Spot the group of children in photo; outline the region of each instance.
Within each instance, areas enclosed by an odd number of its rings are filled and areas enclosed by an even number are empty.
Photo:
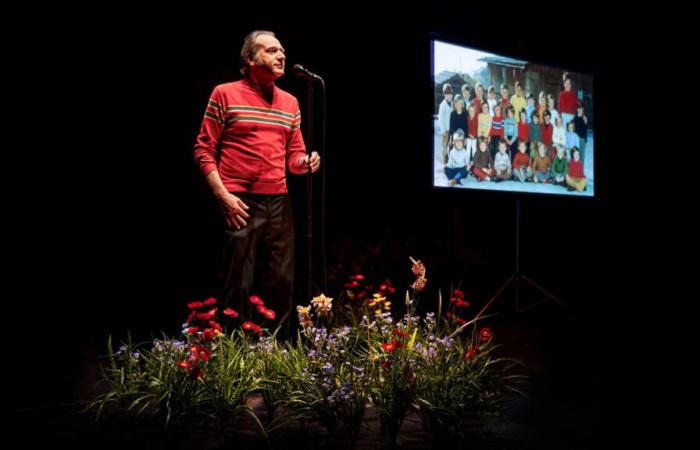
[[[486,101],[483,96],[484,87],[480,82],[475,85],[473,99],[470,85],[462,85],[462,95],[453,95],[453,88],[448,82],[443,85],[444,98],[439,107],[438,118],[442,134],[441,157],[450,186],[454,186],[471,176],[480,182],[485,181],[498,182],[508,180],[559,185],[569,190],[581,192],[586,190],[586,177],[583,166],[588,132],[588,121],[582,105],[572,90],[571,80],[566,72],[563,76],[564,90],[560,93],[557,105],[553,95],[540,91],[537,107],[532,94],[525,96],[521,82],[515,82],[516,93],[510,98],[506,84],[501,85],[501,97],[497,100],[495,87],[489,86]]]

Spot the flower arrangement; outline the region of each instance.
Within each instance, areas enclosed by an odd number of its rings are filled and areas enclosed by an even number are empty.
[[[500,413],[505,392],[520,392],[516,387],[523,379],[515,371],[519,362],[500,356],[493,329],[482,325],[489,303],[475,314],[471,313],[472,304],[460,289],[452,289],[449,302],[444,305],[441,293],[437,299],[437,310],[418,316],[417,311],[427,284],[426,268],[421,261],[411,258],[414,280],[406,290],[403,316],[397,319],[393,315],[397,290],[387,278],[373,284],[362,274],[351,275],[337,299],[321,294],[311,299],[310,304],[296,306],[299,323],[296,339],[281,343],[270,328],[277,316],[258,295],[249,297],[252,318],[227,307],[220,311],[215,298],[189,303],[181,339],[163,339],[137,345],[127,342],[114,354],[108,341],[108,362],[102,372],[108,390],[90,406],[99,415],[106,405],[114,405],[126,413],[159,419],[167,426],[175,419],[183,420],[193,413],[215,418],[219,428],[226,428],[242,413],[253,417],[265,437],[293,423],[303,426],[310,421],[318,422],[328,430],[327,441],[350,449],[360,432],[367,408],[373,408],[379,417],[383,445],[390,448],[397,447],[401,425],[410,410],[419,413],[425,427],[436,436],[463,436],[470,423]],[[247,400],[255,393],[262,396],[267,412],[264,418],[257,417]]]

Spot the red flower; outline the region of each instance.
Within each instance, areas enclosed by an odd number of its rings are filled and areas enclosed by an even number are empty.
[[[216,315],[217,309],[218,308],[214,308],[209,311],[205,313],[198,313],[197,315],[197,319],[199,320],[206,321],[211,319]]]
[[[258,305],[256,309],[257,309],[258,312],[264,315],[268,309],[263,305]]]
[[[212,297],[208,299],[203,302],[205,306],[206,305],[209,306],[213,305],[217,303],[217,299]]]
[[[492,337],[492,331],[489,327],[485,327],[480,330],[479,337],[480,335],[480,341],[483,342],[489,341]]]
[[[474,357],[478,351],[479,348],[478,345],[474,347],[470,347],[465,354],[464,359],[464,360],[468,361],[474,358]]]
[[[206,328],[208,329],[203,330],[202,337],[205,341],[212,341],[216,336],[216,334],[214,330],[210,328]]]
[[[385,360],[381,365],[381,369],[385,370],[389,368],[391,365],[392,364],[390,360]]]
[[[357,274],[353,276],[352,279],[356,281],[361,281],[365,280],[365,278],[364,276],[360,274]]]
[[[188,316],[186,323],[191,323],[195,318],[197,313],[194,309]]]
[[[394,350],[398,347],[398,348],[402,348],[404,347],[402,343],[395,339],[390,343],[386,343],[382,344],[383,349],[388,353],[392,352]]]
[[[465,308],[470,306],[470,303],[467,301],[462,300],[458,298],[457,299],[455,307],[461,308],[463,307]]]
[[[194,379],[198,379],[200,381],[204,381],[205,376],[201,369],[198,365],[195,365],[191,368],[190,373],[190,377]]]
[[[264,305],[264,301],[258,296],[251,296],[249,299],[249,300],[252,304],[259,305]]]
[[[202,307],[204,303],[197,301],[194,302],[190,303],[187,305],[189,309],[197,309]]]
[[[401,337],[408,337],[409,334],[408,333],[397,328],[393,330],[393,334],[398,336]]]
[[[460,299],[462,299],[464,298],[464,294],[463,291],[456,289],[454,289],[453,294],[456,297]]]
[[[467,322],[463,319],[459,317],[457,317],[456,320],[458,324],[463,325]]]
[[[260,335],[262,335],[262,330],[260,326],[251,322],[246,322],[241,325],[243,329],[251,331],[256,332]]]
[[[396,343],[397,341],[396,340],[390,343],[386,343],[382,344],[382,346],[385,352],[389,353],[393,351],[396,347]]]
[[[181,361],[176,364],[181,368],[185,369],[189,369],[190,366],[188,361]]]
[[[215,321],[209,321],[209,324],[211,328],[217,331],[221,332],[223,329],[220,324]]]
[[[195,361],[199,360],[204,361],[208,361],[211,355],[211,351],[208,347],[195,345],[190,348],[190,352],[193,360]]]
[[[266,318],[273,320],[276,318],[276,314],[273,310],[269,309],[268,309],[262,314],[264,314]]]
[[[237,318],[239,315],[236,311],[230,308],[226,308],[223,312],[223,314],[233,318]]]
[[[198,332],[199,328],[197,327],[191,327],[186,330],[188,334],[194,334]]]
[[[379,289],[382,293],[386,293],[387,291],[390,295],[395,293],[395,288],[394,288],[389,280],[386,280],[385,282],[380,285]]]
[[[363,290],[364,291],[360,291],[357,295],[357,299],[360,300],[364,300],[367,296],[368,295],[367,291]]]
[[[349,283],[347,283],[346,282],[345,287],[349,289],[354,289],[359,287],[360,286],[358,282],[353,280]]]

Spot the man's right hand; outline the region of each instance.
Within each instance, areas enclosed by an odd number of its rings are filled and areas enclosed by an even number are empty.
[[[249,208],[239,197],[227,192],[218,197],[219,204],[222,210],[227,226],[239,230],[247,224],[246,219],[250,218],[250,215],[246,212]]]

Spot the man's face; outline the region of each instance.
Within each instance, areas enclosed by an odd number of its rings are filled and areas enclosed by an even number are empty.
[[[254,61],[254,67],[272,75],[276,79],[284,75],[285,64],[286,58],[284,49],[276,38],[270,35],[259,35],[256,40],[258,48]]]

